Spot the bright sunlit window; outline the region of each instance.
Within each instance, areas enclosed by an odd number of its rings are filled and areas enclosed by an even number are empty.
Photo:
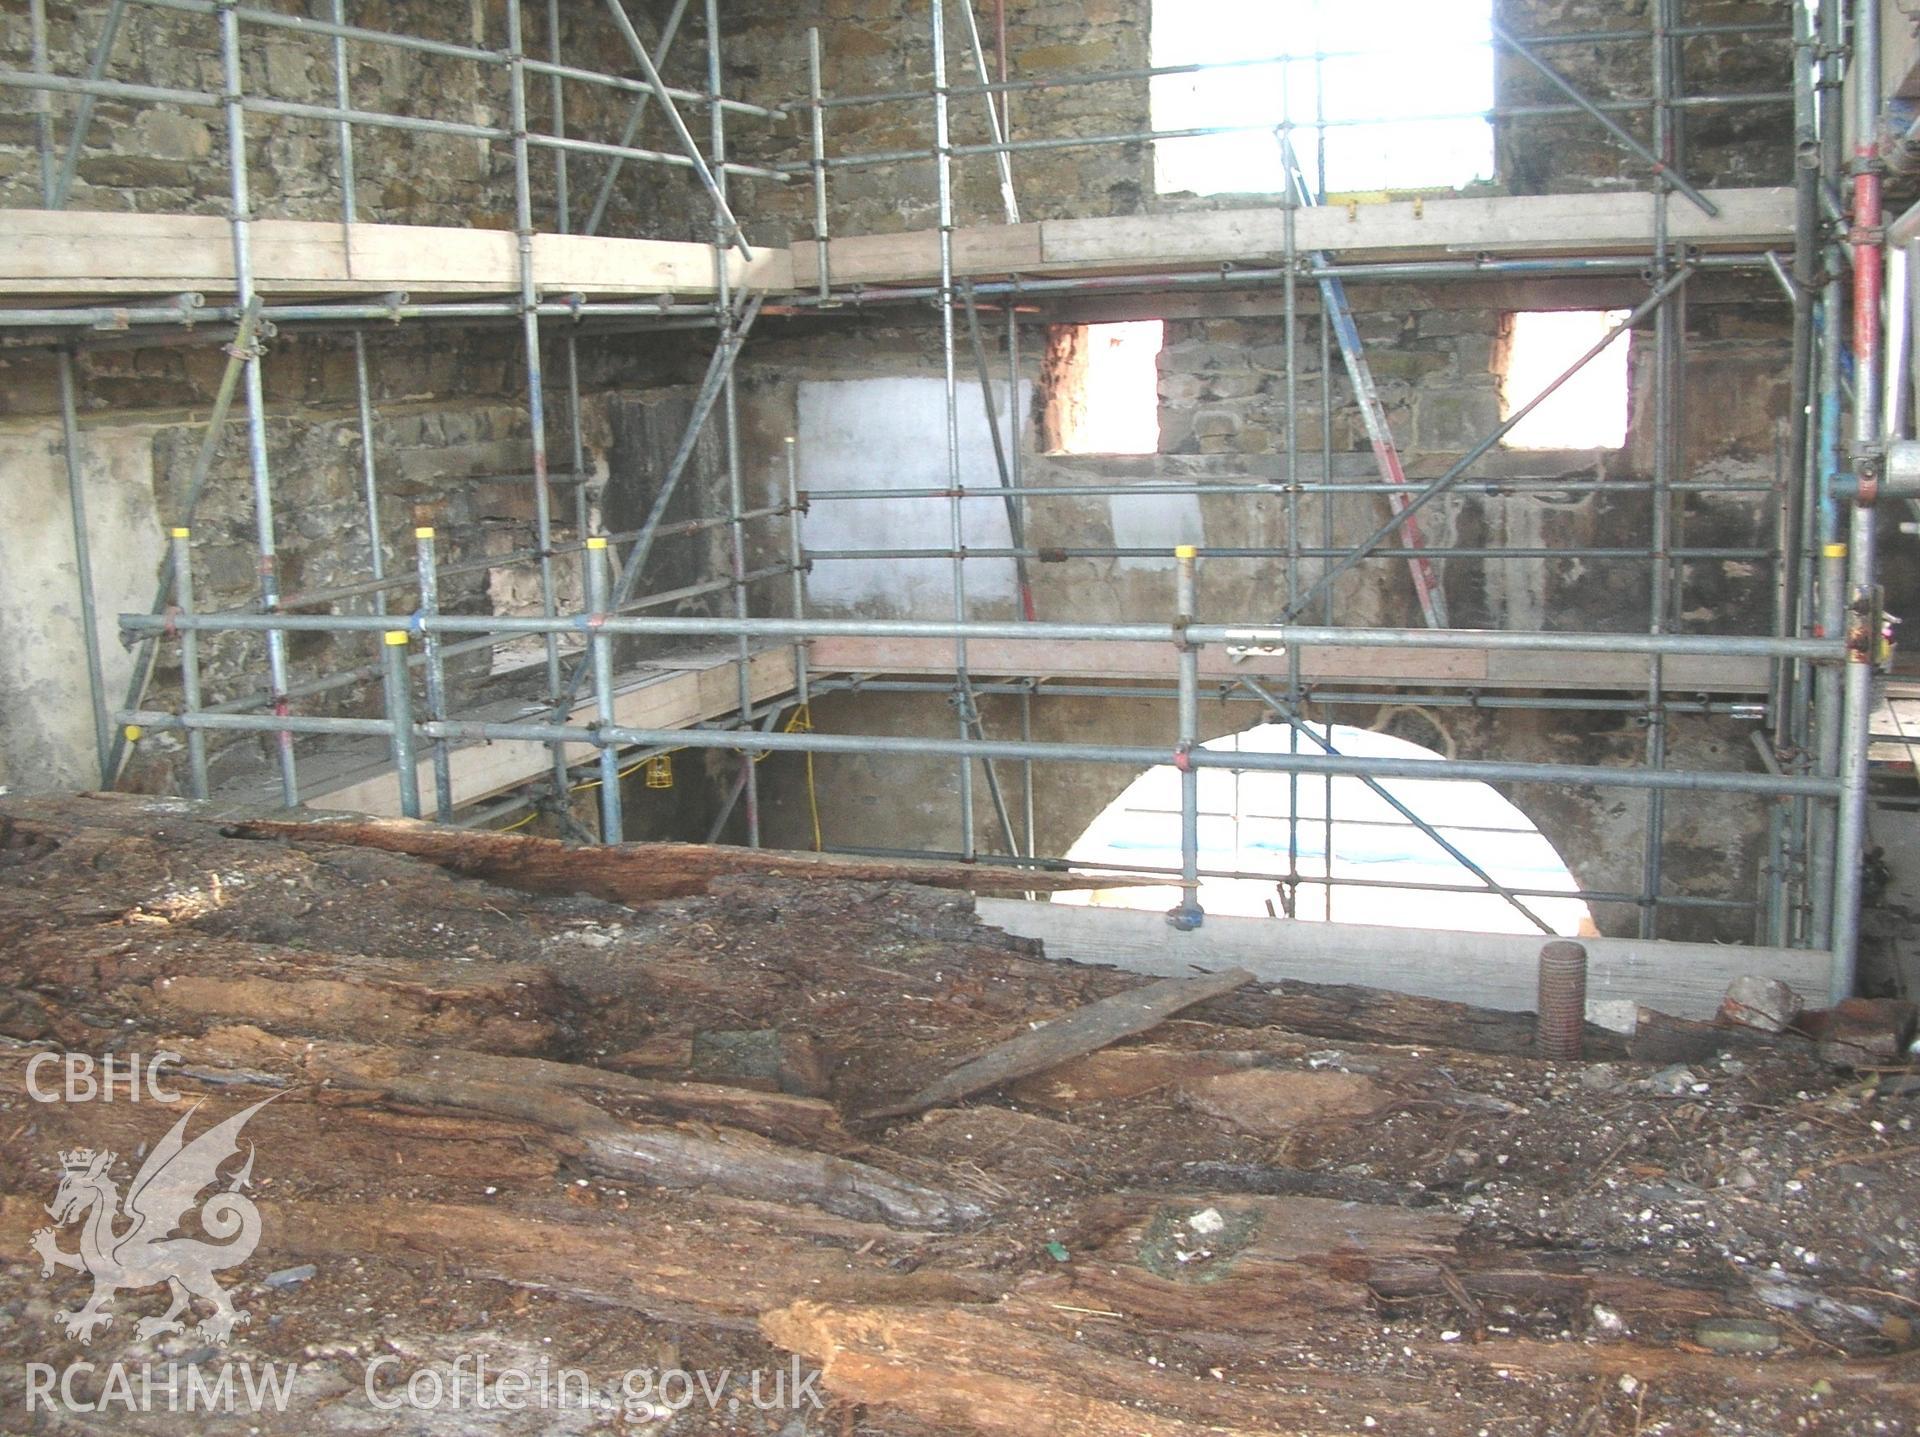
[[[1049,453],[1099,455],[1150,454],[1159,450],[1158,359],[1164,340],[1164,324],[1159,320],[1055,326],[1047,362],[1048,403],[1044,416]]]
[[[1228,133],[1156,142],[1156,182],[1159,193],[1269,193],[1284,190],[1281,150],[1272,128],[1290,117],[1294,146],[1308,187],[1330,193],[1461,187],[1494,175],[1493,132],[1486,114],[1495,103],[1490,0],[1161,0],[1152,7],[1151,55],[1154,65],[1237,64],[1239,68],[1157,77],[1151,82],[1151,116],[1156,130],[1225,129]],[[1298,57],[1269,64],[1244,63],[1272,56]]]
[[[1630,334],[1625,332],[1522,420],[1502,441],[1506,448],[1534,450],[1623,448],[1629,426]],[[1516,414],[1626,317],[1627,311],[1518,312],[1509,317],[1500,369],[1503,419]]]

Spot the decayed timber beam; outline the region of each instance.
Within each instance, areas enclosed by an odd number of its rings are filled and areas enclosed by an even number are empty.
[[[523,835],[454,829],[406,819],[370,819],[342,816],[302,822],[260,818],[235,821],[226,831],[233,836],[367,847],[421,858],[454,872],[536,894],[583,894],[617,902],[632,903],[704,893],[717,878],[752,875],[849,882],[898,882],[984,892],[1061,891],[1109,886],[1111,878],[915,860],[867,860],[800,852],[719,847],[686,843],[644,843],[574,848],[554,840]]]

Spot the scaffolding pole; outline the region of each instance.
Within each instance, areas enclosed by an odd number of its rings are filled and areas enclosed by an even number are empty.
[[[1839,213],[1826,181],[1839,173],[1840,0],[1821,7],[1819,37],[1794,33],[1797,68],[1790,93],[1684,95],[1677,64],[1680,40],[1693,35],[1755,33],[1750,26],[1676,25],[1673,0],[1656,0],[1646,29],[1497,38],[1569,101],[1566,105],[1502,106],[1489,117],[1585,114],[1655,170],[1656,232],[1649,295],[1629,324],[1652,316],[1655,362],[1654,474],[1648,481],[1469,481],[1465,474],[1524,410],[1453,470],[1414,494],[1398,521],[1446,494],[1645,494],[1652,515],[1652,539],[1643,549],[1590,545],[1578,550],[1384,547],[1402,523],[1391,522],[1354,550],[1334,543],[1333,500],[1390,491],[1334,479],[1329,404],[1322,404],[1320,482],[1301,482],[1296,284],[1633,274],[1646,257],[1555,256],[1530,261],[1467,257],[1344,265],[1298,254],[1289,214],[1285,264],[1215,272],[960,281],[954,258],[954,163],[991,154],[1002,181],[1002,214],[1014,218],[1011,155],[1039,149],[1168,138],[1208,130],[1011,139],[999,97],[1054,86],[1199,71],[1175,66],[1075,76],[989,77],[978,25],[969,3],[964,17],[976,84],[953,85],[947,67],[947,13],[932,0],[933,87],[880,96],[829,98],[822,92],[816,33],[805,105],[756,106],[725,96],[716,0],[706,0],[707,83],[702,91],[667,87],[655,62],[665,59],[689,0],[677,0],[650,53],[618,0],[606,0],[641,77],[605,76],[564,63],[558,0],[546,0],[547,59],[524,53],[520,0],[506,5],[508,43],[501,51],[346,25],[342,0],[328,0],[327,20],[253,9],[234,0],[112,0],[82,78],[54,77],[46,60],[45,16],[37,0],[34,71],[0,71],[0,85],[34,93],[41,137],[43,194],[65,200],[100,99],[210,106],[224,113],[230,155],[231,220],[238,298],[234,306],[208,310],[190,295],[173,303],[0,310],[0,326],[52,331],[62,375],[70,486],[80,504],[75,466],[73,349],[104,327],[131,331],[135,339],[197,324],[238,322],[229,378],[216,404],[181,523],[190,522],[233,392],[245,392],[256,543],[261,558],[260,613],[212,616],[198,611],[183,538],[175,544],[154,615],[132,617],[141,657],[124,716],[170,726],[140,706],[152,649],[170,596],[181,610],[170,617],[183,648],[197,647],[199,633],[261,633],[268,649],[267,715],[234,711],[260,698],[208,705],[198,692],[198,652],[183,714],[196,792],[204,787],[205,734],[275,734],[284,799],[296,801],[292,735],[378,733],[388,735],[397,764],[421,740],[440,758],[464,740],[519,737],[551,747],[554,784],[563,797],[573,768],[564,757],[567,743],[598,746],[603,787],[617,791],[616,747],[672,742],[738,752],[915,754],[959,761],[964,858],[1001,861],[978,851],[974,815],[974,762],[983,765],[1012,861],[1035,860],[1034,763],[1099,753],[1098,761],[1131,762],[1153,752],[1033,742],[1033,700],[1038,693],[1122,692],[1111,686],[1045,686],[1034,675],[1006,684],[978,683],[969,671],[968,642],[985,637],[1136,638],[1173,644],[1182,676],[1172,691],[1181,751],[1195,767],[1228,767],[1197,747],[1197,652],[1205,645],[1285,648],[1292,753],[1264,756],[1250,770],[1332,784],[1338,755],[1297,751],[1303,731],[1309,743],[1328,748],[1301,706],[1309,703],[1380,702],[1382,695],[1312,690],[1302,681],[1301,651],[1313,643],[1420,648],[1414,631],[1353,630],[1334,625],[1333,583],[1358,562],[1415,553],[1491,559],[1567,557],[1648,562],[1650,611],[1644,645],[1631,635],[1479,635],[1425,631],[1434,642],[1542,653],[1639,652],[1648,660],[1645,693],[1619,699],[1471,695],[1432,696],[1435,703],[1639,714],[1648,724],[1648,762],[1620,785],[1649,795],[1645,860],[1638,894],[1590,894],[1592,901],[1639,903],[1644,931],[1657,932],[1662,909],[1743,906],[1661,891],[1662,796],[1680,790],[1745,793],[1790,804],[1773,852],[1776,880],[1791,870],[1793,845],[1812,857],[1806,900],[1812,910],[1797,925],[1792,902],[1768,913],[1769,934],[1784,924],[1789,934],[1834,950],[1836,983],[1851,977],[1865,816],[1866,716],[1878,647],[1870,487],[1879,479],[1878,376],[1888,368],[1877,326],[1881,298],[1877,160],[1870,147],[1880,97],[1863,84],[1857,97],[1861,148],[1854,154],[1852,269],[1855,361],[1861,366],[1844,477],[1839,459],[1846,296],[1837,244],[1826,274],[1835,277],[1816,307],[1807,291],[1821,272],[1809,212]],[[965,559],[1164,558],[1169,549],[1099,545],[1047,548],[1026,540],[1027,506],[1047,498],[1129,493],[1128,485],[1023,485],[1018,304],[1045,295],[1279,284],[1286,288],[1288,398],[1285,483],[1178,483],[1152,490],[1196,495],[1282,496],[1289,516],[1287,547],[1171,548],[1185,572],[1178,624],[996,626],[971,622]],[[806,552],[798,517],[812,503],[855,498],[853,491],[800,491],[790,446],[785,504],[749,510],[744,495],[734,365],[763,298],[730,292],[728,245],[747,252],[727,180],[810,174],[816,191],[817,294],[798,297],[794,309],[936,302],[941,313],[946,388],[948,485],[897,496],[943,500],[950,510],[946,548]],[[1668,200],[1676,192],[1712,209],[1684,180],[1680,126],[1685,116],[1711,105],[1793,103],[1804,183],[1792,278],[1785,288],[1796,312],[1796,425],[1772,549],[1676,543],[1676,505],[1684,494],[1757,492],[1766,486],[1691,481],[1684,476],[1685,289],[1690,273],[1784,268],[1774,254],[1692,255],[1669,239]],[[355,224],[353,128],[365,126],[512,143],[522,290],[517,300],[414,305],[406,297],[262,306],[251,278],[245,117],[248,113],[332,124],[339,136],[343,223]],[[434,565],[429,557],[412,577],[385,571],[366,324],[402,319],[519,323],[526,348],[534,473],[474,480],[532,483],[538,511],[534,549],[510,557],[542,570],[542,611],[538,616],[475,617],[440,613],[438,582],[492,561]],[[362,500],[370,549],[367,580],[291,596],[280,590],[259,345],[274,323],[352,325]],[[591,154],[608,162],[586,232],[602,224],[618,175],[629,160],[694,170],[714,203],[715,305],[542,299],[526,260],[533,232],[529,153],[553,153],[557,228],[571,229],[571,156]],[[595,563],[581,414],[579,340],[596,321],[718,324],[721,334],[694,415],[617,585]],[[805,644],[809,636],[892,633],[951,638],[955,659],[956,739],[898,741],[771,731],[779,706],[765,711],[765,731],[746,678],[754,641],[794,644],[799,691],[918,691],[912,685],[809,674]],[[940,210],[940,281],[935,285],[835,289],[830,278],[826,178],[831,170],[907,159],[934,161]],[[603,696],[612,682],[597,660],[629,632],[728,638],[737,647],[738,713],[722,729],[682,731],[619,729],[603,705],[591,733],[565,723],[577,689],[590,671]],[[956,316],[964,312],[991,424],[996,411],[978,315],[982,300],[1006,305],[1013,439],[1000,449],[1001,489],[1013,542],[1005,547],[969,548],[957,413]],[[811,563],[890,556],[940,555],[953,569],[953,622],[924,629],[838,629],[806,618],[804,571]],[[380,45],[484,66],[510,85],[508,124],[438,121],[355,109],[349,85],[348,45]],[[105,77],[121,15],[130,3],[210,18],[217,24],[222,87],[216,92],[112,82]],[[547,649],[548,712],[545,723],[465,724],[446,713],[445,659],[531,635]],[[1775,560],[1776,604],[1770,646],[1670,632],[1684,605],[1685,564],[1693,560]],[[298,633],[399,633],[399,644],[384,638],[378,672],[389,676],[389,713],[379,721],[294,717],[289,699],[332,691],[365,677],[364,669],[293,683],[287,670],[288,639]],[[1231,628],[1197,623],[1194,566],[1198,558],[1287,558],[1289,619],[1317,608],[1323,623]],[[238,40],[242,27],[259,26],[325,40],[334,54],[333,103],[322,106],[241,93]],[[1668,768],[1670,715],[1723,714],[1772,723],[1780,772],[1690,775]],[[823,118],[828,110],[859,103],[931,100],[933,144],[878,156],[827,156]],[[1632,43],[1650,45],[1652,94],[1617,100],[1588,100],[1535,52],[1555,44]],[[1674,695],[1662,666],[1679,653],[1764,656],[1775,667],[1766,705]],[[678,526],[661,519],[712,411],[720,407],[727,458],[728,513]],[[726,575],[670,594],[639,596],[646,560],[655,537],[726,529]],[[812,132],[807,159],[760,168],[730,163],[724,116],[806,113]],[[543,320],[567,325],[564,362],[570,431],[568,475],[550,468],[541,352]],[[563,85],[574,81],[633,97],[618,145],[569,136]],[[587,652],[566,684],[558,662],[558,638],[579,632],[582,616],[561,614],[552,563],[579,551],[592,623]],[[732,595],[731,614],[718,627],[660,627],[632,611],[699,594]],[[788,523],[786,563],[749,571],[746,524],[783,513]],[[789,628],[750,618],[749,587],[785,574],[792,588]],[[1013,744],[989,739],[978,706],[982,695],[1017,696],[1022,738]],[[990,112],[990,144],[956,144],[951,127],[954,102],[979,97]],[[1184,804],[1183,905],[1198,911],[1197,813]],[[634,148],[640,122],[656,103],[680,142],[678,153]],[[1877,66],[1877,30],[1864,0],[1855,0],[1855,73]],[[573,480],[576,542],[555,542],[550,493],[561,480]],[[992,765],[1018,761],[1023,773],[1023,845]],[[420,603],[408,631],[379,629],[390,593],[418,585]],[[527,77],[545,77],[551,88],[550,134],[531,131],[527,118]],[[313,615],[287,612],[291,602],[367,596],[373,614]],[[1582,781],[1569,767],[1482,765],[1478,772],[1526,774],[1496,782]],[[78,100],[70,142],[55,150],[47,104],[59,93]],[[1322,399],[1328,399],[1335,315],[1321,304]],[[681,104],[708,105],[709,143],[703,155],[680,112]],[[427,675],[427,719],[415,722],[408,675],[421,664]],[[1324,877],[1300,872],[1296,833],[1288,883],[1335,887],[1330,857]],[[1302,501],[1312,495],[1322,506],[1317,544],[1304,542]],[[740,791],[757,839],[752,762],[742,761]],[[1642,146],[1616,117],[1649,116],[1653,141]],[[1314,119],[1323,154],[1328,129],[1375,119]],[[1794,765],[1796,735],[1809,741],[1811,773]],[[1298,580],[1301,563],[1322,562],[1317,583]],[[448,813],[450,793],[437,781],[436,811]],[[1370,781],[1388,772],[1357,760]],[[1828,843],[1804,832],[1805,824],[1832,835]],[[1315,46],[1314,65],[1337,57]],[[894,491],[864,491],[862,498],[892,497]]]

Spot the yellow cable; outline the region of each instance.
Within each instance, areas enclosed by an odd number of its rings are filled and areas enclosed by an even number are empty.
[[[823,845],[814,772],[814,755],[810,750],[805,757],[808,798],[815,852],[823,852]]]
[[[814,767],[814,754],[810,750],[804,754],[808,800],[815,853],[824,851]],[[811,732],[814,728],[809,704],[797,705],[785,728],[786,733]]]

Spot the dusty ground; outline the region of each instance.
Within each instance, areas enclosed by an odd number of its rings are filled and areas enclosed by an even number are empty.
[[[1920,1301],[1920,1099],[1882,1095],[1894,1075],[1830,1070],[1800,1040],[1707,1042],[1684,1064],[1603,1041],[1592,1063],[1551,1065],[1525,1057],[1526,1021],[1349,990],[1244,988],[1131,1040],[965,1104],[886,1124],[861,1118],[1028,1025],[1143,982],[1120,972],[1055,964],[972,918],[968,896],[912,886],[737,877],[646,907],[514,891],[364,847],[226,837],[218,820],[131,802],[0,800],[0,1432],[1042,1434],[1253,1432],[1562,1434],[1893,1433],[1916,1430]],[[163,1289],[124,1290],[87,1346],[56,1325],[89,1286],[29,1250],[73,1146],[115,1149],[120,1191],[182,1109],[161,1103],[33,1101],[26,1066],[41,1051],[147,1053],[180,1052],[165,1082],[212,1121],[279,1093],[246,1127],[263,1230],[256,1253],[222,1278],[252,1318],[221,1344],[194,1330],[142,1339],[135,1324],[167,1307]],[[258,1371],[271,1362],[293,1385],[286,1412],[168,1413],[165,1370]],[[490,1373],[584,1371],[592,1398],[516,1412],[471,1375],[483,1357]],[[845,1162],[820,1189],[755,1190],[756,1171],[797,1151]],[[686,1177],[675,1142],[723,1141],[742,1166]],[[30,1383],[68,1370],[82,1413],[29,1397]],[[113,1389],[115,1366],[159,1383],[143,1414]],[[894,1182],[919,1215],[868,1200]]]

